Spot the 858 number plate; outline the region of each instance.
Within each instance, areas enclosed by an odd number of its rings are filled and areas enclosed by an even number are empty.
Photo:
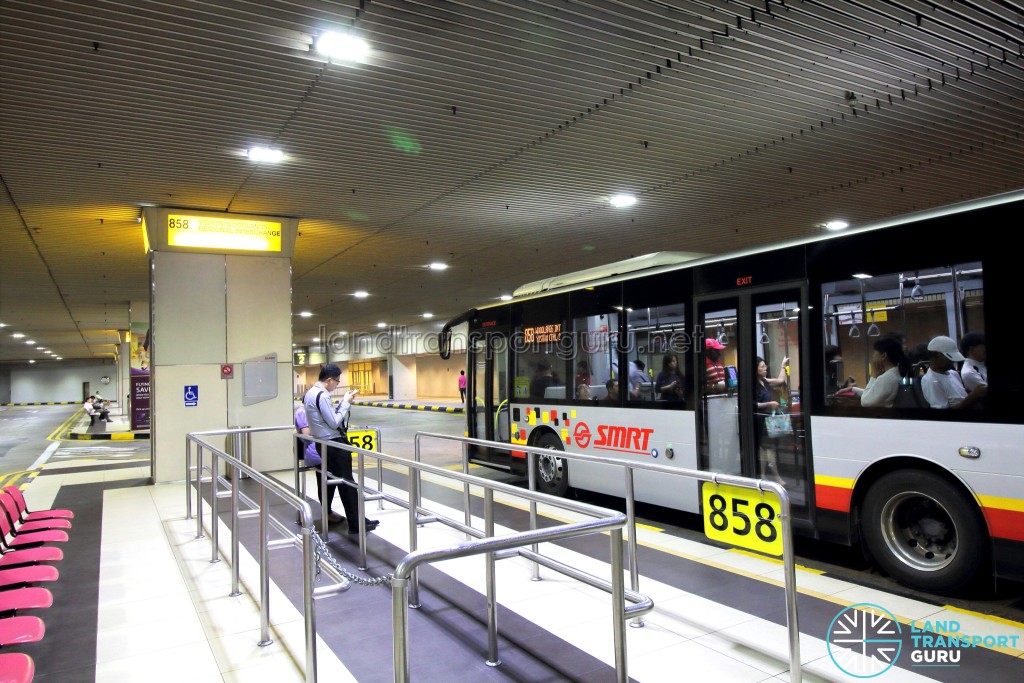
[[[350,444],[362,449],[372,451],[378,451],[378,446],[376,442],[377,430],[349,430],[347,434]]]
[[[775,556],[781,556],[783,552],[781,535],[780,508],[777,497],[771,493],[720,484],[716,486],[713,482],[702,482],[702,505],[705,533],[708,538]]]

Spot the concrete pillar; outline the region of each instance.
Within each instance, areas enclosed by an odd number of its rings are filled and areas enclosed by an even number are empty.
[[[150,349],[152,476],[155,483],[184,479],[184,438],[187,433],[241,426],[284,426],[292,423],[291,288],[291,259],[297,219],[165,209],[146,209],[147,232],[151,247],[151,345]],[[253,435],[252,465],[261,470],[282,469],[290,466],[293,455],[290,432]],[[201,234],[188,233],[176,246],[167,224],[189,217],[189,229],[212,224],[221,241],[205,243]],[[276,232],[279,239],[270,240],[272,251],[253,251],[251,241],[242,240],[243,248],[231,249],[230,237]],[[224,437],[209,440],[212,445],[224,449]]]

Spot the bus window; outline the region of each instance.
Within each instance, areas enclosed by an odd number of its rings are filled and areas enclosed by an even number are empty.
[[[863,273],[857,278],[823,284],[823,291],[826,367],[824,392],[825,403],[843,410],[859,410],[862,406],[926,408],[927,404],[914,386],[928,370],[930,353],[927,349],[929,342],[940,335],[950,337],[958,343],[969,332],[984,333],[984,303],[981,262],[963,264],[884,274]],[[886,370],[875,358],[876,343],[885,337],[898,340],[906,358],[905,366],[896,371],[900,375],[899,386],[907,388],[879,399],[870,390],[871,404],[864,397],[867,384]],[[959,372],[962,364],[958,362],[953,369]]]
[[[630,372],[633,378],[630,389],[626,396],[627,400],[635,402],[659,401],[676,408],[685,408],[684,354],[689,348],[689,337],[686,331],[685,304],[680,304],[634,309],[627,311],[627,357],[630,361]]]
[[[573,347],[572,366],[574,370],[573,383],[573,397],[579,400],[602,400],[606,398],[606,381],[613,377],[617,377],[617,361],[616,350],[618,335],[618,312],[611,312],[574,318],[573,323]],[[581,395],[583,383],[587,385],[586,395]]]

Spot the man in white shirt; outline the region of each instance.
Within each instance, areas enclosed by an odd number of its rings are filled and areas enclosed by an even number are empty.
[[[931,407],[938,409],[955,408],[960,409],[972,407],[987,393],[987,385],[980,385],[970,392],[966,390],[959,374],[955,369],[954,363],[965,360],[964,356],[960,353],[954,340],[946,336],[937,336],[930,341],[927,348],[930,353],[929,369],[920,382],[924,397]]]
[[[960,350],[966,359],[961,369],[961,377],[965,388],[969,392],[980,385],[987,385],[986,348],[984,335],[980,333],[968,333],[961,339]]]

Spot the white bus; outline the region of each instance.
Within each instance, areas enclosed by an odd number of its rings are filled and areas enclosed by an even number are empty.
[[[906,585],[934,592],[953,592],[992,576],[1024,581],[1024,389],[1010,365],[1024,358],[1024,337],[1017,337],[1016,256],[1007,236],[1024,217],[1024,192],[1015,192],[776,246],[727,255],[657,254],[527,285],[510,302],[483,306],[448,322],[441,334],[441,356],[449,358],[452,327],[468,323],[468,435],[511,444],[509,449],[474,449],[474,462],[525,474],[525,455],[513,447],[522,444],[780,480],[792,495],[796,532],[833,542],[863,545],[883,570]],[[925,346],[941,335],[960,342],[970,332],[974,355],[987,354],[988,390],[942,408],[931,407],[920,388],[929,363],[945,369]],[[538,480],[543,491],[562,495],[570,487],[623,496],[622,479],[599,466],[551,457],[538,459]],[[902,367],[893,406],[864,407],[859,396],[872,374],[875,344],[895,338],[916,364]],[[639,473],[634,487],[638,501],[699,513],[697,482]],[[764,358],[773,384],[768,395],[756,388],[757,364]],[[658,377],[676,357],[681,390]],[[618,380],[621,395],[608,397],[609,380]],[[708,382],[709,375],[724,375],[724,382]]]

